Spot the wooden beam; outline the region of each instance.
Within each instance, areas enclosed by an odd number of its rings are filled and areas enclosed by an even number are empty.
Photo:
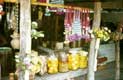
[[[20,0],[20,53],[23,54],[27,53],[31,53],[31,6],[30,8],[31,4],[30,6],[30,0]]]
[[[87,80],[95,80],[95,75],[94,68],[95,62],[94,64],[95,60],[96,57],[98,55],[96,54],[95,53],[96,39],[97,38],[94,38],[91,40],[90,47],[89,56],[88,65],[88,69]],[[93,30],[99,28],[100,27],[101,15],[101,2],[95,2],[94,5],[94,13],[95,11],[94,15],[93,26],[92,24]]]

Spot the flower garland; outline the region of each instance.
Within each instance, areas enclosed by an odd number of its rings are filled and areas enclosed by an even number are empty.
[[[64,22],[65,32],[64,30],[65,39],[64,43],[67,43],[76,41],[82,39],[89,40],[90,38],[89,29],[90,31],[90,22],[89,15],[89,11],[90,10],[86,9],[81,10],[83,11],[75,10],[71,8],[72,9],[66,9],[65,17]]]

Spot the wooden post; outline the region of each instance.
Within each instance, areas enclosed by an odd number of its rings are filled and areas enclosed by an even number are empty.
[[[96,42],[96,38],[94,38],[91,40],[90,47],[89,56],[88,65],[88,69],[87,80],[95,80],[95,76],[94,67],[95,58],[97,55],[98,54],[95,55],[95,48]],[[93,24],[92,27],[93,25],[93,30],[100,27],[101,15],[101,2],[95,2],[94,5],[95,5],[94,8],[94,17]]]
[[[20,0],[20,53],[23,54],[27,53],[31,53],[31,6],[30,8],[31,4],[30,6],[30,0]]]
[[[115,45],[116,43],[116,50],[115,54],[116,52],[115,56],[116,54],[115,61],[116,59],[116,64],[115,73],[116,71],[115,76],[115,80],[120,80],[120,46],[119,48],[120,44],[120,41],[118,41],[120,40],[116,41]]]
[[[20,0],[20,56],[23,61],[23,57],[24,58],[26,53],[31,53],[31,9],[30,0]],[[21,72],[19,72],[19,75],[18,80],[28,80],[23,77],[25,77],[23,73]],[[30,76],[25,76],[28,77]]]
[[[122,40],[123,39],[122,34],[123,36],[122,31],[123,33],[123,27],[122,20],[119,24],[118,22],[116,33],[115,31],[116,37],[115,35],[116,39],[117,39],[115,44],[117,45],[115,46],[116,48],[115,52],[116,50],[115,54],[115,58],[116,62],[115,69],[116,73],[115,74],[115,80],[120,80],[120,40]]]

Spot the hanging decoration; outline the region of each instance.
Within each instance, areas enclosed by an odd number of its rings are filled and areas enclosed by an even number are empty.
[[[44,15],[46,16],[50,16],[51,14],[48,6],[46,6],[45,13]],[[49,0],[38,0],[38,2],[42,3],[46,3],[49,4]]]
[[[45,16],[50,16],[51,14],[49,9],[47,5],[45,11]],[[46,3],[49,3],[49,0],[46,0]]]
[[[11,41],[11,45],[13,48],[14,49],[19,49],[20,47],[20,38],[18,30],[18,23],[19,25],[18,20],[19,22],[18,17],[19,13],[17,12],[19,12],[18,7],[18,1],[14,7],[13,6],[12,12],[10,16],[10,20],[7,21],[11,21],[8,23],[11,23],[7,26],[9,26],[9,28],[13,30],[13,34],[11,36],[12,40]],[[9,17],[9,16],[8,15],[8,17]]]
[[[83,37],[81,35],[82,33],[81,28],[80,15],[80,11],[76,10],[74,10],[73,20],[72,25],[72,33],[69,37],[70,42],[71,41],[79,40]]]
[[[12,35],[11,36],[12,39],[11,42],[10,42],[13,49],[19,49],[20,47],[20,37],[18,32],[14,31]]]
[[[8,24],[8,28],[13,30],[13,31],[17,31],[18,32],[18,24],[19,22],[18,22],[18,15],[20,14],[18,13],[20,11],[18,10],[18,3],[17,3],[12,7],[12,10],[9,8],[9,11],[7,12],[7,24]],[[10,7],[10,6],[9,7]]]
[[[2,18],[2,15],[4,15],[3,6],[3,0],[0,0],[0,22]]]
[[[41,7],[39,7],[38,16],[38,20],[42,20],[43,14],[43,12]]]
[[[46,8],[45,13],[46,11],[45,16],[50,16],[50,12],[57,12],[55,13],[60,14],[64,13],[64,8],[52,7],[50,7],[46,6]],[[39,0],[37,1],[41,3],[54,4],[58,4],[63,5],[64,4],[64,0]]]
[[[81,19],[82,33],[82,38],[86,40],[90,40],[90,33],[89,35],[90,28],[90,24],[89,11],[88,9],[83,9],[81,15]]]
[[[64,12],[64,8],[51,7],[49,7],[49,9],[52,13],[52,11],[55,12],[57,13],[55,14],[63,14]],[[54,4],[59,4],[63,5],[64,4],[64,0],[50,0],[49,3]]]
[[[83,11],[75,10],[71,8],[72,9],[66,9],[65,18],[64,22],[65,28],[65,33],[64,31],[65,37],[65,43],[68,42],[72,42],[82,39],[89,40],[90,38],[90,33],[89,35],[90,27],[90,22],[89,15],[89,11],[90,10],[86,9],[81,10]]]

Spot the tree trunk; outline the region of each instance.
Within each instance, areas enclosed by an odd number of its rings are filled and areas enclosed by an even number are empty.
[[[95,48],[96,42],[96,38],[94,38],[91,40],[90,47],[89,56],[88,65],[88,69],[87,80],[95,80],[95,75],[94,68],[95,62],[94,64],[95,60],[95,59],[97,55],[97,53],[95,56]],[[100,27],[101,15],[101,2],[95,2],[94,6],[95,4],[94,11],[94,18],[92,28],[93,26],[93,30]]]

